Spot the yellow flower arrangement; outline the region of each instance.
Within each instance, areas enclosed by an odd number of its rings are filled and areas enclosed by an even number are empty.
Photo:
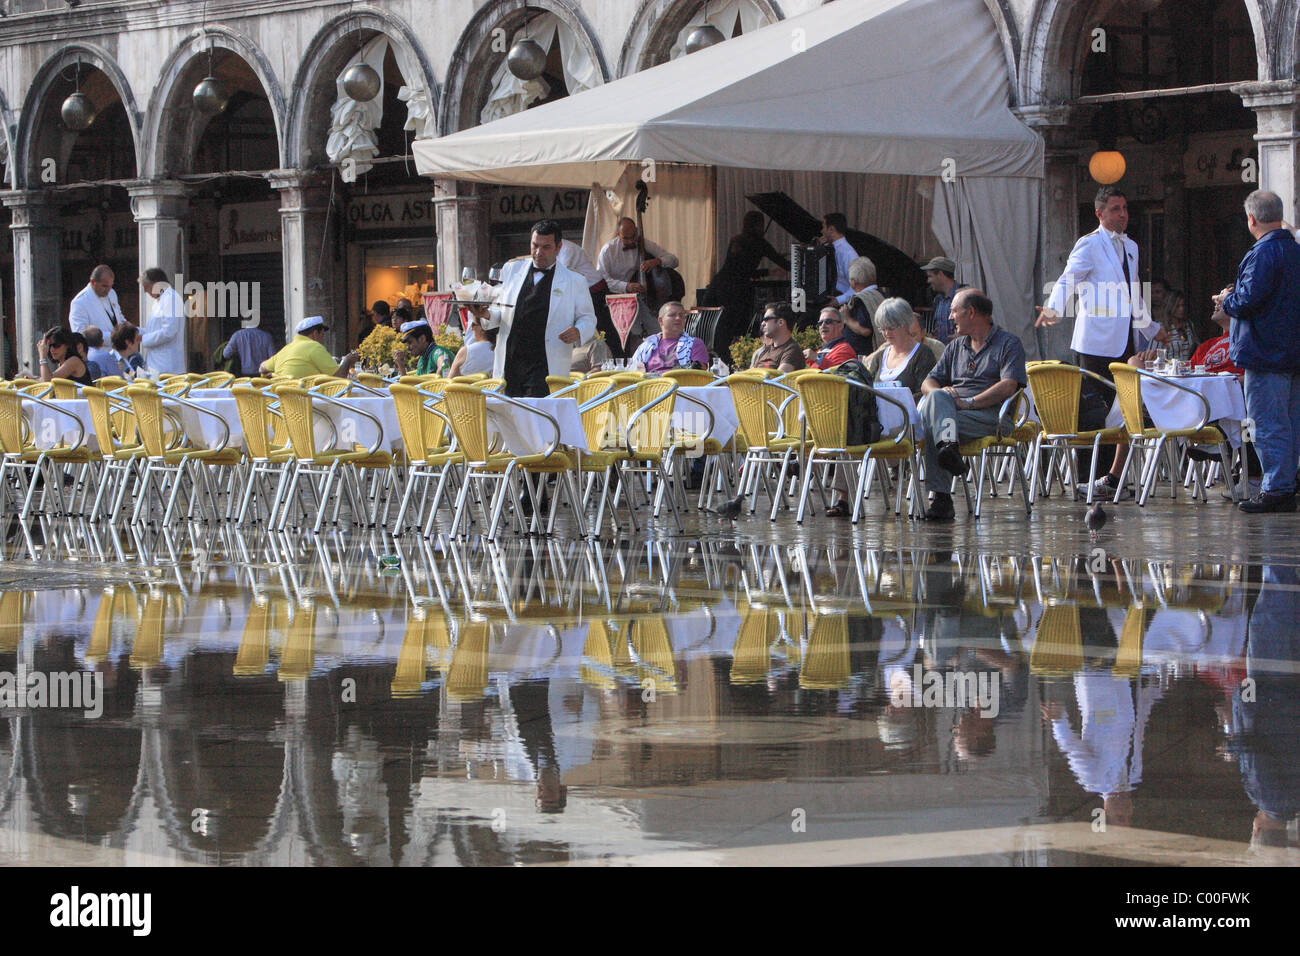
[[[442,330],[435,335],[434,340],[435,344],[451,351],[454,355],[465,343],[463,336],[457,331],[450,326],[445,326]]]
[[[794,333],[793,337],[802,349],[806,350],[810,349],[815,350],[819,349],[822,345],[820,334],[817,326],[813,325],[800,330]]]
[[[753,356],[761,344],[758,338],[746,335],[735,339],[730,346],[730,352],[734,368],[747,369]]]
[[[363,367],[370,369],[376,369],[383,365],[390,365],[394,363],[393,352],[400,344],[398,332],[388,325],[378,325],[363,340],[358,349]]]

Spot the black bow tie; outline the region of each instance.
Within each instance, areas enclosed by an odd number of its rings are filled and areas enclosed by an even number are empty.
[[[544,269],[533,265],[530,269],[530,275],[535,274],[549,274],[554,270],[554,266]]]

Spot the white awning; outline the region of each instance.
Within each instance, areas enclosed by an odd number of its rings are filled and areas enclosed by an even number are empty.
[[[1043,141],[1009,112],[1007,61],[983,0],[837,0],[822,7],[659,66],[503,119],[436,139],[416,139],[412,148],[421,174],[491,182],[613,187],[629,163],[676,163],[755,168],[951,177],[1043,177]]]

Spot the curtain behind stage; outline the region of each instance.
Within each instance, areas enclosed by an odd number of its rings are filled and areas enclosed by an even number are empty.
[[[739,232],[743,214],[756,208],[744,198],[755,193],[782,191],[817,219],[832,211],[843,211],[851,227],[865,231],[893,245],[921,263],[940,253],[940,244],[931,230],[932,210],[928,196],[922,193],[928,178],[902,175],[783,171],[719,167],[717,173],[717,243],[715,252],[720,265],[730,238]],[[793,238],[774,223],[768,228],[767,237],[777,249],[787,254]]]

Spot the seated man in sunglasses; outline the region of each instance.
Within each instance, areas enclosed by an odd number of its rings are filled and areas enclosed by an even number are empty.
[[[822,344],[818,349],[806,349],[804,353],[809,367],[814,367],[824,370],[835,367],[858,357],[856,352],[846,339],[843,319],[838,309],[830,306],[822,309],[818,322],[818,328]]]
[[[926,484],[935,497],[926,516],[927,520],[952,521],[955,512],[950,492],[952,475],[964,475],[968,467],[959,452],[958,443],[993,434],[997,431],[999,410],[1004,401],[1026,385],[1025,350],[1017,336],[993,325],[991,301],[978,289],[966,288],[959,291],[951,304],[950,318],[955,322],[955,335],[921,387],[924,396],[918,407],[923,424],[926,461]]]

